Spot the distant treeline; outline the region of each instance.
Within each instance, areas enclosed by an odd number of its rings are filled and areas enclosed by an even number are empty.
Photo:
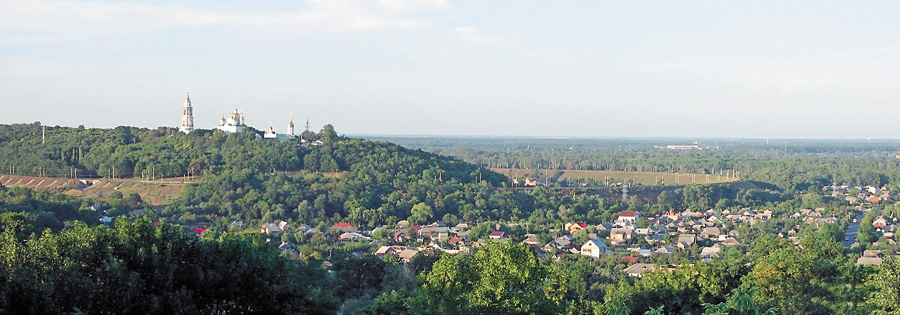
[[[392,141],[404,146],[455,157],[474,164],[489,167],[510,168],[629,171],[694,173],[699,174],[724,174],[735,171],[740,179],[773,183],[786,190],[807,190],[809,186],[822,186],[834,183],[848,183],[854,185],[873,185],[900,184],[900,142],[892,141],[870,142],[866,141],[778,140],[767,146],[765,141],[737,140],[708,140],[699,144],[704,150],[666,150],[666,144],[685,144],[683,140],[661,139],[591,139],[489,138],[485,139],[376,137],[372,139]]]

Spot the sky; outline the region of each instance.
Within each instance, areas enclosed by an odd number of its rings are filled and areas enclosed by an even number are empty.
[[[247,124],[262,130],[271,123],[282,133],[291,114],[300,131],[308,118],[314,132],[330,122],[339,133],[361,135],[455,135],[581,137],[692,137],[777,138],[900,139],[900,1],[525,1],[382,0],[244,1],[8,1],[0,1],[0,122],[111,128],[120,125],[145,127],[178,126],[185,93],[190,90],[196,127],[215,128],[221,115],[236,107],[244,112]]]

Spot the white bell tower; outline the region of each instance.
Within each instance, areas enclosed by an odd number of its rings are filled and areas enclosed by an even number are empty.
[[[182,113],[181,124],[178,130],[186,134],[188,134],[194,130],[192,110],[192,107],[188,92],[184,103]]]

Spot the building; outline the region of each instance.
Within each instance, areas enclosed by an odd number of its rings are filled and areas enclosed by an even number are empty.
[[[236,107],[233,112],[228,115],[227,120],[225,114],[221,117],[219,125],[217,129],[223,131],[227,133],[235,133],[240,132],[246,127],[244,117],[242,111],[241,113]]]
[[[298,137],[294,134],[294,125],[292,119],[292,114],[289,120],[286,134],[278,134],[272,124],[265,130],[263,137],[265,139],[283,141],[289,141]]]
[[[676,150],[702,150],[702,148],[697,144],[693,144],[691,145],[667,145],[667,149]]]
[[[181,124],[178,131],[188,134],[194,130],[193,120],[192,107],[188,92],[183,106],[182,113]]]
[[[598,239],[592,239],[587,242],[581,247],[581,254],[595,258],[599,258],[600,256],[609,252],[609,248],[602,240]]]
[[[615,224],[622,226],[633,226],[640,217],[639,213],[635,211],[624,211],[619,214]]]
[[[641,278],[644,272],[652,271],[656,269],[656,265],[654,264],[637,263],[623,270],[622,271],[631,277]]]

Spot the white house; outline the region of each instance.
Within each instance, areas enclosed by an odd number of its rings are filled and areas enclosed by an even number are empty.
[[[640,218],[640,214],[635,211],[624,211],[619,214],[615,224],[622,226],[630,226],[634,225],[636,221]]]
[[[608,246],[603,242],[599,239],[592,239],[587,242],[581,247],[581,254],[584,255],[596,258],[600,258],[600,255],[607,254],[610,250]]]

